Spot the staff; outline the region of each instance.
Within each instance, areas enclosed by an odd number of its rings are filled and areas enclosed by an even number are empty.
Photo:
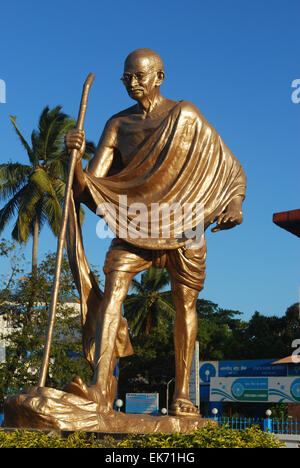
[[[55,269],[55,274],[52,292],[48,323],[48,327],[46,339],[43,356],[43,359],[38,387],[44,387],[45,385],[49,362],[50,351],[52,340],[55,320],[60,278],[64,244],[65,240],[68,217],[68,213],[74,174],[78,151],[73,149],[70,156],[69,169],[65,191],[62,216],[59,236],[57,246],[57,253]],[[88,93],[96,75],[90,73],[84,84],[76,128],[78,130],[83,130],[83,126],[87,107]]]

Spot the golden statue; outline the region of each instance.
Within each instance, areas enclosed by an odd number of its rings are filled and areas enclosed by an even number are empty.
[[[126,58],[122,80],[128,94],[137,103],[111,117],[106,124],[93,159],[83,172],[81,157],[85,149],[85,135],[82,129],[82,115],[77,129],[68,133],[66,143],[68,150],[75,154],[73,186],[67,203],[68,213],[63,218],[66,223],[68,255],[75,282],[80,295],[84,353],[94,371],[93,383],[88,387],[78,376],[61,391],[44,388],[51,332],[48,337],[40,384],[23,395],[10,399],[6,407],[6,425],[26,426],[30,414],[31,427],[54,428],[75,430],[142,431],[187,431],[202,424],[198,408],[193,405],[189,396],[189,380],[197,328],[196,300],[204,285],[206,252],[204,232],[212,224],[216,222],[213,232],[232,228],[243,221],[242,204],[245,197],[246,181],[243,169],[217,133],[194,105],[186,101],[172,101],[161,96],[160,87],[165,77],[162,59],[151,49],[137,49]],[[113,372],[118,358],[132,354],[127,324],[122,314],[122,305],[134,275],[152,266],[166,268],[170,276],[173,299],[176,310],[176,319],[174,328],[175,366],[175,389],[169,417],[151,421],[144,416],[126,415],[112,411],[117,384]],[[116,235],[107,254],[104,267],[105,279],[104,293],[100,290],[91,272],[84,251],[78,213],[81,202],[103,218],[109,227],[113,226]],[[165,207],[172,208],[173,216],[166,216]],[[188,216],[180,210],[185,207],[189,208]],[[64,238],[60,243],[61,255]],[[136,215],[143,210],[143,216]]]
[[[130,97],[136,101],[136,105],[122,111],[109,119],[102,134],[94,157],[84,172],[80,156],[76,165],[74,184],[74,214],[77,202],[82,202],[96,212],[99,205],[108,204],[116,210],[117,233],[124,232],[124,219],[120,212],[120,196],[125,197],[128,205],[142,204],[150,210],[153,204],[185,204],[204,206],[204,229],[217,220],[215,231],[231,228],[242,222],[242,203],[244,199],[246,183],[244,173],[240,165],[213,128],[194,105],[186,101],[176,102],[161,96],[160,87],[164,79],[164,70],[162,60],[156,52],[148,49],[137,49],[126,58],[122,80]],[[174,395],[170,413],[174,415],[198,416],[199,411],[191,402],[189,396],[189,379],[197,328],[196,301],[204,283],[205,273],[206,244],[203,235],[201,244],[190,249],[186,235],[175,235],[176,220],[170,221],[168,226],[170,234],[167,238],[140,232],[139,236],[131,235],[130,228],[134,218],[127,211],[127,234],[114,239],[107,254],[104,267],[105,277],[104,295],[92,309],[93,317],[89,321],[84,339],[86,354],[94,368],[94,380],[92,386],[86,386],[78,376],[66,389],[98,403],[103,410],[111,409],[113,401],[113,369],[118,356],[128,355],[131,350],[122,316],[122,305],[133,277],[150,266],[165,267],[169,272],[176,315],[174,330],[175,362],[176,373]],[[78,250],[74,234],[76,215],[70,219],[69,253],[75,279],[83,266],[82,249]],[[77,149],[80,155],[84,154],[85,146],[84,130],[68,132],[66,143],[68,150]],[[102,212],[103,218],[109,218],[109,213]],[[91,284],[89,291],[82,296],[90,296]]]

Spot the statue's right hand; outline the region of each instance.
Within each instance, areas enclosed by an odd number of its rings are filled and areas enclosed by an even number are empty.
[[[65,141],[67,150],[69,153],[74,149],[78,150],[79,154],[79,157],[82,157],[85,152],[85,134],[84,130],[80,130],[74,129],[76,130],[71,130],[66,134]]]

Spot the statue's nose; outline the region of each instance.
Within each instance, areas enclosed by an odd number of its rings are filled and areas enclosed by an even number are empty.
[[[138,84],[138,81],[135,75],[131,75],[133,76],[130,76],[130,82],[131,86],[136,85],[134,84]]]

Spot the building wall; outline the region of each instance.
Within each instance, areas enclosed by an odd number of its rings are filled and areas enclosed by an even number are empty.
[[[300,420],[300,404],[298,403],[289,403],[288,406],[288,415]]]

